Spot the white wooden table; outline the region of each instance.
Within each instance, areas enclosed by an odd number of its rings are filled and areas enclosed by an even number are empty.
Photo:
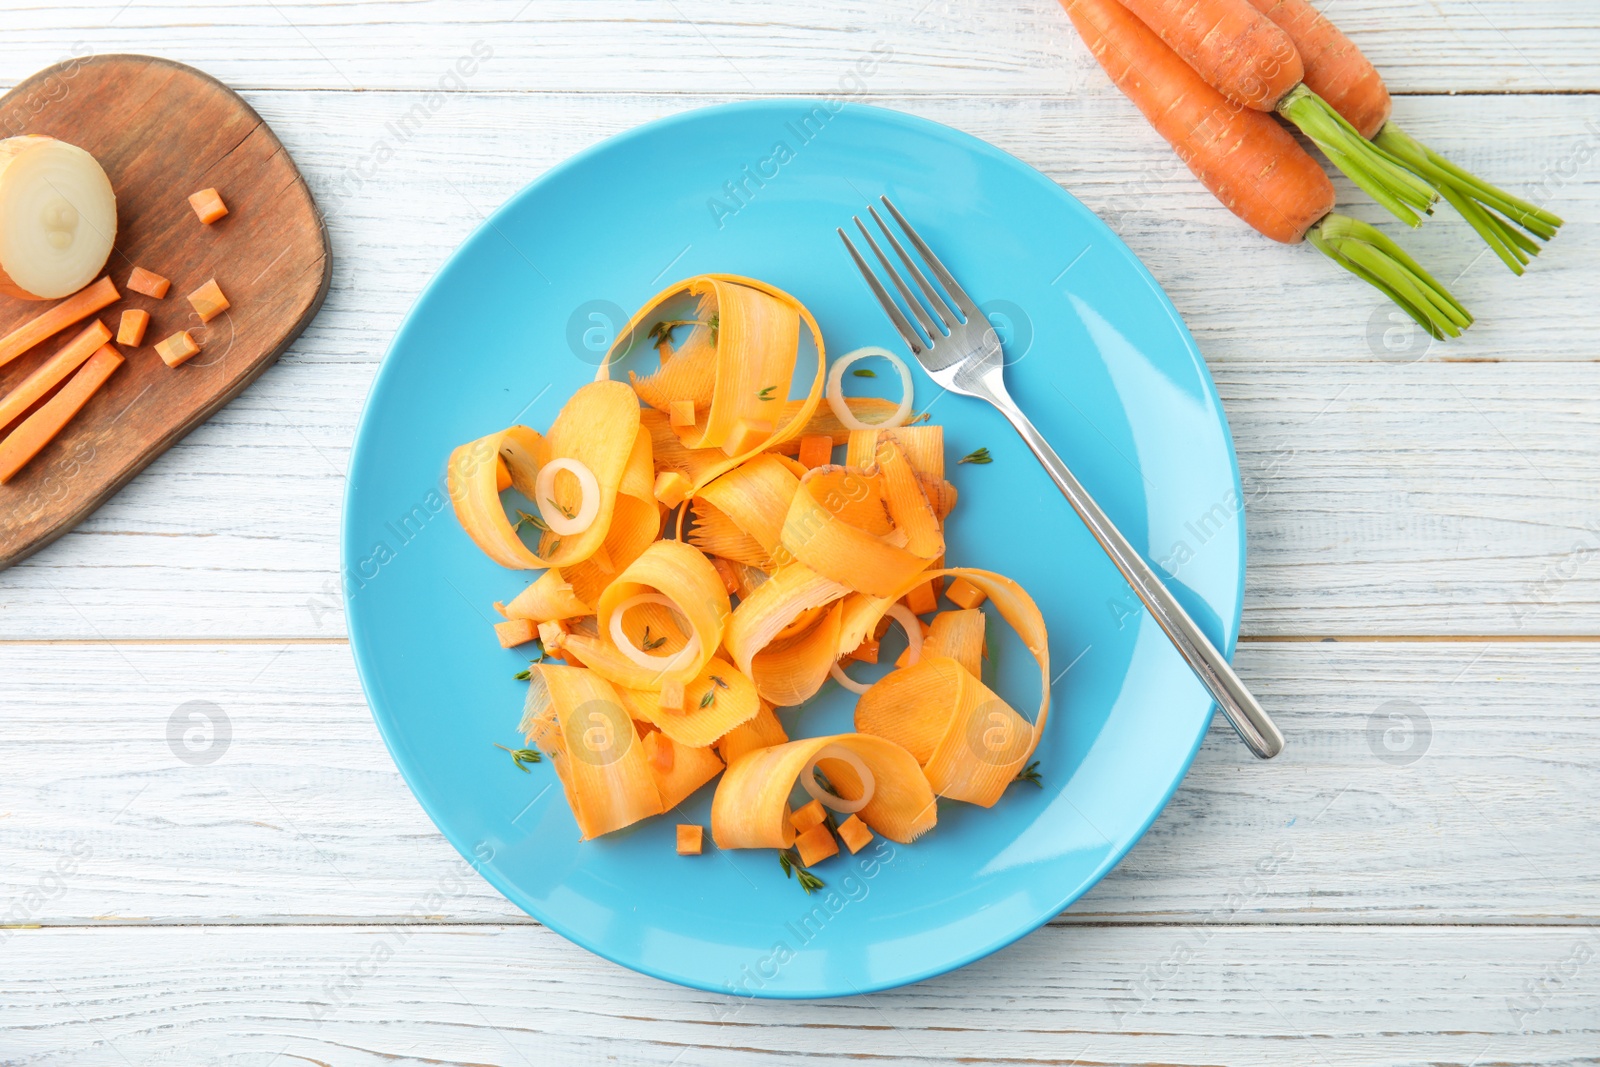
[[[74,532],[0,578],[0,998],[0,1064],[729,1064],[733,1063],[1600,1064],[1600,700],[1600,348],[1600,6],[1589,0],[1331,0],[1331,13],[1387,73],[1403,125],[1466,166],[1555,207],[1570,223],[1524,279],[1508,276],[1447,209],[1405,242],[1453,285],[1481,322],[1463,341],[1437,347],[1391,323],[1387,304],[1307,249],[1272,246],[1219,209],[1091,63],[1053,0],[516,0],[46,4],[4,0],[0,86],[73,52],[147,51],[194,64],[238,87],[272,124],[328,205],[337,266],[326,308],[279,365]],[[601,961],[529,920],[469,871],[417,807],[380,742],[355,678],[337,592],[337,525],[349,444],[372,373],[402,315],[443,258],[507,195],[575,151],[638,123],[708,103],[763,95],[836,93],[857,55],[890,50],[861,97],[967,129],[1043,169],[1108,219],[1160,279],[1197,336],[1226,403],[1248,492],[1250,563],[1239,667],[1289,735],[1279,761],[1255,763],[1219,720],[1173,804],[1119,868],[1055,922],[990,959],[920,986],[845,1002],[753,1003],[675,988]],[[493,53],[420,124],[399,123],[474,45]],[[169,737],[169,723],[199,707],[227,725],[203,759]]]

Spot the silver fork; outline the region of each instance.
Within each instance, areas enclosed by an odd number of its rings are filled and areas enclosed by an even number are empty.
[[[931,378],[946,390],[987,401],[1007,418],[1215,700],[1247,746],[1258,758],[1270,759],[1283,749],[1283,735],[1217,649],[1010,397],[1003,382],[1003,348],[986,318],[887,196],[879,198],[950,299],[939,293],[872,206],[868,211],[905,270],[897,271],[859,217],[852,219],[916,323],[909,320],[841,227],[837,231],[860,272],[894,326]],[[909,277],[923,298],[919,300],[904,278]]]

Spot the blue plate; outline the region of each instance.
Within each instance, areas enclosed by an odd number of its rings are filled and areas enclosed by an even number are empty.
[[[1002,571],[1030,590],[1049,622],[1054,712],[1038,752],[1042,788],[1018,782],[993,810],[942,802],[936,831],[909,847],[882,841],[817,866],[828,888],[807,897],[767,849],[675,856],[670,816],[584,844],[548,762],[523,773],[492,741],[518,748],[525,656],[496,647],[491,603],[512,598],[535,575],[502,569],[476,549],[451,515],[444,463],[453,446],[517,422],[541,429],[594,370],[624,314],[672,281],[707,271],[755,276],[794,294],[815,313],[832,354],[870,343],[901,347],[833,232],[882,192],[892,197],[991,317],[1007,345],[1011,391],[1129,538],[1156,563],[1220,648],[1235,644],[1245,572],[1242,497],[1231,440],[1213,383],[1190,335],[1150,274],[1107,227],[1055,182],[986,143],[929,121],[862,105],[774,99],[692,111],[612,138],[552,170],[513,197],[455,253],[414,306],[379,370],[355,439],[343,525],[344,582],[352,647],[374,716],[402,774],[439,829],[500,892],[556,931],[604,957],[653,976],[711,991],[780,998],[828,997],[884,989],[946,972],[1001,948],[1047,921],[1095,884],[1148,828],[1187,770],[1210,721],[1213,704],[1011,429],[984,404],[939,392],[917,369],[917,405],[945,427],[951,458],[987,446],[993,464],[950,466],[961,499],[948,530],[951,563]],[[1038,669],[994,617],[990,683],[1025,712],[1038,706]],[[801,710],[782,713],[794,737],[850,729],[851,697],[832,682]],[[709,786],[685,804],[690,816],[709,826]],[[846,378],[852,387],[893,384],[881,365],[878,379]]]

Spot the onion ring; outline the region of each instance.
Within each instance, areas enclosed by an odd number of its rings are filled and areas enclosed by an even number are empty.
[[[866,807],[875,792],[875,778],[865,762],[855,753],[840,745],[834,744],[823,748],[806,764],[799,777],[801,785],[814,798],[830,809],[845,814],[853,814]],[[836,759],[850,765],[861,781],[862,787],[862,796],[853,800],[847,800],[825,789],[816,781],[814,773],[818,762],[824,759]]]
[[[914,665],[920,660],[924,641],[920,621],[904,603],[897,602],[884,613],[889,617],[893,618],[900,623],[908,638],[907,666]],[[848,676],[837,661],[830,666],[830,676],[845,688],[859,695],[864,694],[870,689],[871,685],[857,682]]]
[[[628,598],[613,610],[610,621],[610,635],[620,652],[636,665],[646,669],[671,670],[694,658],[699,652],[699,635],[690,629],[688,641],[682,649],[667,655],[651,655],[636,647],[628,638],[623,628],[623,619],[628,611],[643,604],[659,604],[681,618],[683,612],[670,598],[660,593],[644,593]]]
[[[564,536],[582,533],[593,524],[599,513],[600,495],[598,480],[589,468],[577,460],[566,458],[557,458],[540,467],[535,484],[536,502],[546,524],[553,533]],[[563,514],[554,499],[555,475],[564,469],[575,476],[579,483],[582,502],[575,515],[570,517]]]
[[[906,363],[893,353],[879,346],[864,346],[842,356],[831,365],[827,381],[825,396],[832,411],[843,426],[851,430],[867,430],[890,429],[904,425],[910,417],[914,395],[912,376]],[[872,356],[877,356],[888,360],[898,372],[903,390],[902,398],[896,412],[879,423],[865,423],[855,417],[843,397],[843,373],[855,361]]]

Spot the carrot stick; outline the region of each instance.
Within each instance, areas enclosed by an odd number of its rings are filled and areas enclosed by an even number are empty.
[[[1312,140],[1331,162],[1396,217],[1414,228],[1439,198],[1435,189],[1389,152],[1365,138],[1304,83],[1303,59],[1290,35],[1246,0],[1121,0],[1212,87],[1238,106],[1278,113]]]
[[[54,438],[89,400],[111,374],[124,360],[110,345],[100,348],[73,376],[59,392],[25,420],[0,443],[0,484],[7,482],[30,460]]]
[[[100,320],[96,319],[65,345],[52,357],[21,382],[8,394],[0,399],[0,430],[14,420],[92,356],[100,347],[111,339],[111,333]]]
[[[119,299],[120,293],[107,275],[43,312],[0,339],[0,366],[7,364],[49,337],[95,313]]]
[[[1290,244],[1305,239],[1339,265],[1378,288],[1436,337],[1457,335],[1472,322],[1471,317],[1438,281],[1375,228],[1333,212],[1334,191],[1324,172],[1283,127],[1267,113],[1235,107],[1117,0],[1060,0],[1092,53],[1117,86],[1134,102],[1201,181],[1235,214],[1269,238]]]
[[[1356,129],[1430,183],[1449,201],[1510,270],[1519,275],[1540,246],[1515,229],[1512,223],[1547,241],[1564,222],[1560,217],[1479,179],[1410,137],[1390,120],[1391,100],[1380,75],[1358,48],[1307,0],[1249,0],[1253,5],[1289,35],[1300,53],[1306,69],[1305,83]]]

